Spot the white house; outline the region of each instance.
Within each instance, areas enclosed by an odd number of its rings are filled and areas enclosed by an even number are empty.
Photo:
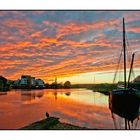
[[[14,83],[14,85],[26,88],[26,87],[30,88],[28,87],[32,88],[36,87],[39,88],[37,87],[41,88],[44,88],[45,86],[44,81],[40,79],[36,79],[35,77],[31,77],[30,75],[22,75],[20,80],[16,80]]]
[[[45,87],[44,81],[40,79],[36,79],[37,88],[38,87]]]
[[[22,86],[26,86],[31,84],[31,76],[29,75],[23,75],[21,76],[20,85]]]
[[[36,81],[35,77],[31,77],[31,86],[36,86]]]

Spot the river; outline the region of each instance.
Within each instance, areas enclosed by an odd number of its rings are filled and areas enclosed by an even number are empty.
[[[45,89],[43,90],[12,90],[8,92],[0,92],[0,129],[17,129],[25,126],[36,121],[40,120],[45,118],[45,113],[47,112],[51,115],[49,116],[59,117],[61,122],[69,123],[75,125],[81,126],[82,127],[102,129],[114,129],[114,123],[109,109],[108,108],[108,96],[106,96],[100,93],[85,89]]]

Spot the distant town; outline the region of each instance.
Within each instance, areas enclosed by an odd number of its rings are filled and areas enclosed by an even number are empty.
[[[63,85],[63,83],[57,83],[57,78],[55,78],[54,82],[53,82],[50,84],[46,83],[41,79],[35,78],[37,77],[33,77],[30,75],[21,75],[21,77],[19,79],[15,80],[9,80],[2,76],[0,76],[0,91],[5,91],[11,89],[38,89],[51,88],[55,89],[56,88],[70,88],[71,86],[71,85],[70,81],[66,81]]]
[[[97,83],[89,84],[71,84],[71,82],[70,81],[66,81],[63,83],[58,83],[57,81],[57,77],[55,77],[53,82],[51,84],[47,83],[45,83],[42,79],[34,77],[33,77],[30,75],[21,75],[21,77],[19,79],[15,80],[9,80],[2,76],[0,76],[0,91],[7,91],[11,89],[60,89],[65,88],[63,89],[76,88],[84,88],[92,90],[95,92],[99,92],[108,95],[110,90],[116,89],[118,84],[121,85],[123,85],[123,82],[113,83],[105,83],[95,84]],[[133,88],[140,90],[140,75],[139,75],[130,83]]]

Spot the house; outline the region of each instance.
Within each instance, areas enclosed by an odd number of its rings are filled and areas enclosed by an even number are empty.
[[[39,88],[44,88],[45,86],[45,84],[43,80],[41,79],[36,79],[36,87]]]
[[[27,89],[25,88],[29,89],[40,88],[44,88],[45,86],[44,81],[40,79],[36,79],[36,78],[29,75],[23,75],[22,74],[21,79],[15,80],[13,84],[13,87],[16,88]]]
[[[5,91],[9,90],[9,87],[7,83],[7,79],[2,76],[0,76],[0,91]]]
[[[31,76],[29,75],[22,75],[21,78],[20,82],[20,86],[27,86],[31,84]]]
[[[21,77],[20,84],[21,87],[27,86],[25,87],[29,86],[27,87],[33,87],[33,89],[36,85],[36,81],[35,77],[31,77],[30,75],[22,75]]]
[[[29,75],[22,75],[20,80],[19,87],[24,88],[31,88],[31,76]]]
[[[20,88],[20,81],[22,80],[18,79],[17,80],[13,80],[13,83],[12,81],[10,85],[11,87],[12,88],[16,89]]]
[[[36,81],[35,77],[31,77],[31,86],[34,87],[36,86]]]
[[[17,86],[16,87],[20,85],[20,79],[13,81],[13,86]]]

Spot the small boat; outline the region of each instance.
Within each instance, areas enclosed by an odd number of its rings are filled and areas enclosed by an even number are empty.
[[[140,105],[140,91],[135,89],[125,88],[123,89],[119,89],[113,90],[110,96],[110,108],[112,112],[130,121],[132,121],[138,117],[140,112],[139,113],[140,109],[139,111]]]
[[[135,54],[133,52],[132,56],[130,69],[128,78],[128,82],[127,83],[126,76],[126,51],[125,34],[125,26],[124,17],[123,19],[123,47],[124,69],[124,86],[121,86],[121,88],[116,89],[111,92],[110,91],[109,100],[109,107],[112,113],[114,113],[121,117],[125,118],[125,121],[129,121],[133,122],[140,114],[140,91],[131,87],[129,83],[130,83],[130,79],[132,71],[134,58]],[[126,129],[128,127],[126,126],[125,126]],[[126,122],[124,123],[127,125]]]

